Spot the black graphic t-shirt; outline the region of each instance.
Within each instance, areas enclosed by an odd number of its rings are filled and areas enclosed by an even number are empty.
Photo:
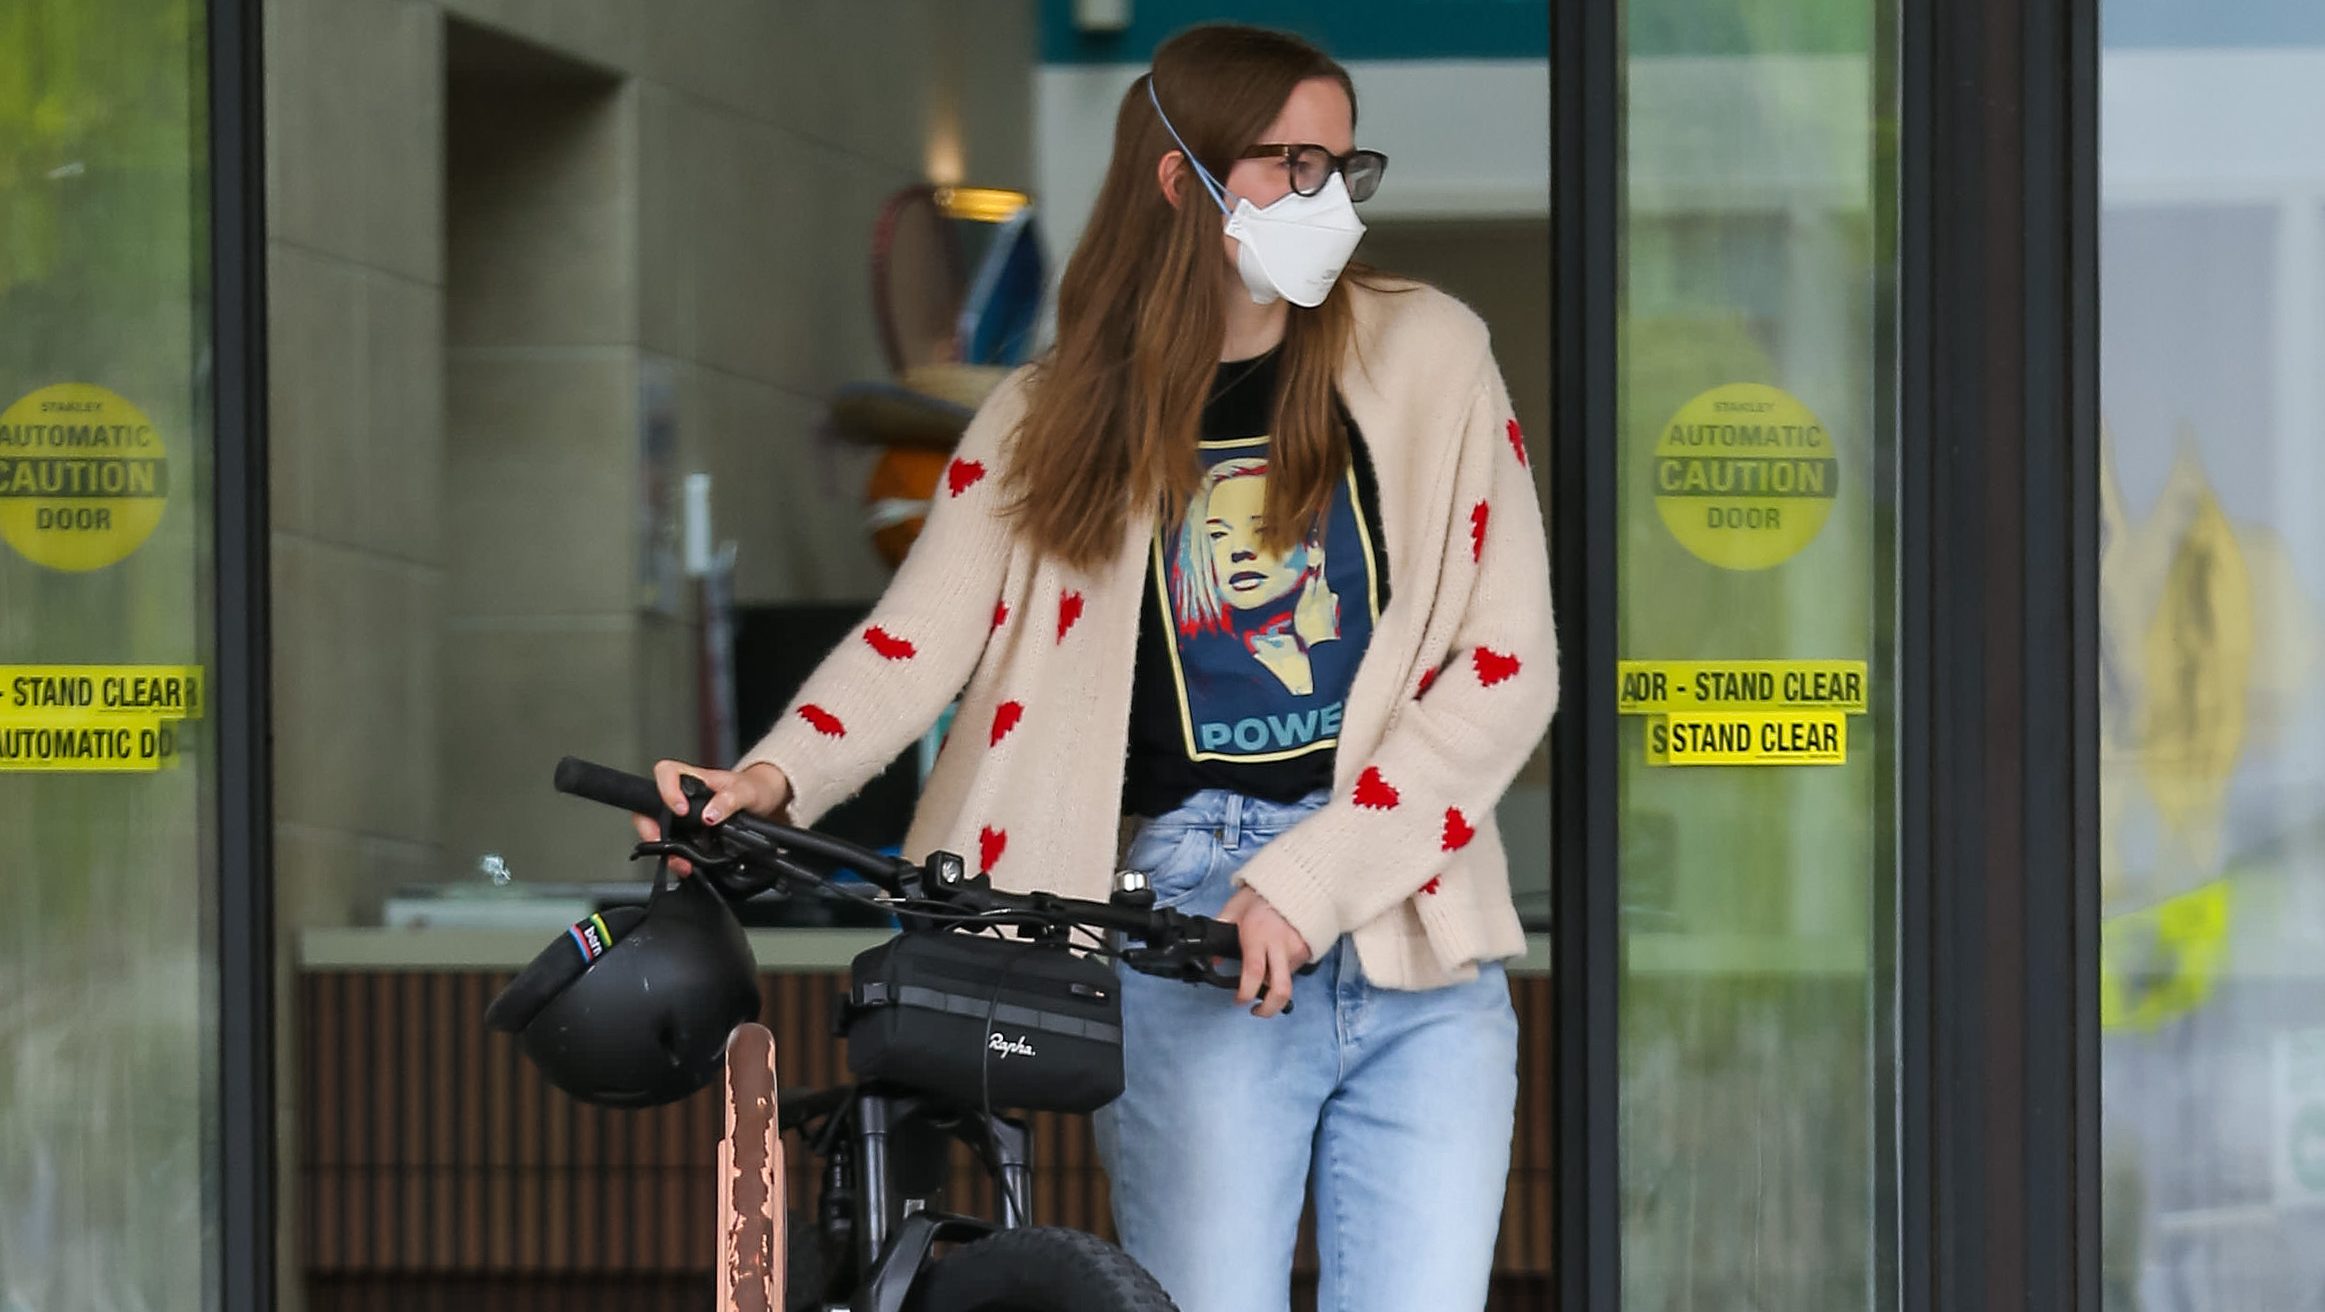
[[[1344,410],[1352,456],[1318,532],[1284,554],[1262,543],[1272,420],[1279,373],[1278,352],[1220,366],[1205,412],[1200,449],[1206,472],[1183,517],[1158,524],[1151,552],[1135,674],[1123,805],[1126,813],[1156,817],[1203,788],[1225,788],[1272,801],[1291,801],[1331,784],[1339,728],[1347,694],[1389,591],[1374,474],[1360,435]]]

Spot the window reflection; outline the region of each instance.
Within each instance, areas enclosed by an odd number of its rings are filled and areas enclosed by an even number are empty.
[[[2101,631],[2103,1106],[2107,1307],[2154,1312],[2313,1306],[2325,1264],[2325,998],[2317,973],[2325,938],[2325,602],[2325,521],[2314,504],[2325,483],[2325,397],[2316,378],[2325,350],[2325,156],[2313,128],[2325,115],[2325,33],[2291,7],[2246,4],[2169,17],[2151,5],[2111,4],[2103,76]]]

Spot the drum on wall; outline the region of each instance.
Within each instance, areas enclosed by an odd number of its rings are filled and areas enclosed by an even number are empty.
[[[1009,370],[1032,355],[1046,291],[1047,270],[1033,208],[1021,194],[988,189],[915,186],[900,190],[884,204],[873,228],[870,267],[875,318],[892,377],[847,384],[830,400],[831,427],[846,439],[881,450],[865,486],[866,527],[882,560],[896,566],[915,540],[946,460],[978,408]]]
[[[875,319],[891,372],[900,373],[915,365],[958,359],[956,329],[967,282],[959,241],[933,187],[915,186],[898,191],[883,204],[873,228],[870,268]]]

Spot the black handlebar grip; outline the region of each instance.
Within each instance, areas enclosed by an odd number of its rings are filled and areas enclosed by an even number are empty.
[[[561,758],[555,770],[554,785],[558,791],[641,815],[659,816],[665,805],[653,780],[574,757]]]
[[[1237,924],[1214,920],[1209,922],[1203,937],[1203,950],[1206,957],[1241,958],[1240,932]]]

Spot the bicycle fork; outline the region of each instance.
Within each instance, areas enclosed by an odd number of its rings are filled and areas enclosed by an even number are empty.
[[[927,1102],[919,1097],[866,1094],[855,1108],[854,1145],[858,1191],[855,1201],[856,1233],[863,1270],[877,1265],[898,1220],[925,1209],[930,1196],[943,1186],[948,1135],[936,1132],[926,1121]],[[1031,1187],[1029,1131],[1025,1125],[996,1116],[989,1123],[999,1167],[1002,1230],[1030,1225]]]

